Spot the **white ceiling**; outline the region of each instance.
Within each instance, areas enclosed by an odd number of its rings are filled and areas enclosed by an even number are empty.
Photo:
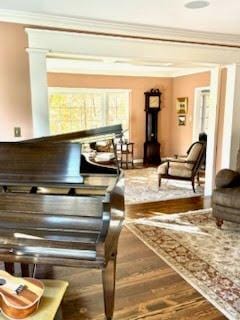
[[[227,33],[240,35],[240,0],[207,0],[211,3],[208,7],[195,10],[185,8],[184,5],[189,0],[120,0],[90,0],[92,1],[81,0],[0,0],[0,10],[13,10],[18,13],[25,12],[32,12],[44,15],[52,15],[73,18],[84,18],[99,19],[109,21],[146,25],[167,27],[218,33]]]

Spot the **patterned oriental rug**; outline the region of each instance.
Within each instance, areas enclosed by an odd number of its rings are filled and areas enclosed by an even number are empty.
[[[133,204],[147,202],[159,201],[173,199],[184,198],[196,196],[203,195],[203,186],[199,187],[196,182],[196,194],[192,190],[191,182],[187,181],[175,180],[170,180],[162,179],[161,187],[159,190],[158,183],[158,177],[156,168],[145,168],[143,169],[139,169],[125,170],[124,174],[125,176],[125,200],[126,204]]]
[[[229,222],[224,222],[223,229],[219,230],[215,224],[215,220],[212,216],[211,209],[205,209],[180,214],[168,215],[155,212],[155,216],[151,218],[144,218],[126,221],[127,227],[131,231],[142,241],[177,272],[229,319],[233,320],[240,319],[240,226]]]

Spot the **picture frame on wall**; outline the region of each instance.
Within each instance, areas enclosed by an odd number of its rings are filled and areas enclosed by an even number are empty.
[[[178,125],[181,126],[185,126],[186,124],[186,115],[179,115],[178,118]]]
[[[181,98],[177,98],[176,107],[178,115],[179,114],[187,114],[188,110],[188,98],[186,97],[179,97]]]

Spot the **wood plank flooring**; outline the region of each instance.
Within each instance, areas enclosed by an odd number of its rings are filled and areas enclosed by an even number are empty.
[[[186,198],[170,200],[157,202],[153,202],[137,204],[127,205],[126,208],[126,213],[127,217],[133,218],[137,218],[151,216],[155,213],[172,213],[183,212],[205,208],[211,208],[211,197],[198,197]]]
[[[117,268],[117,277],[114,319],[119,320],[127,319],[168,320],[221,320],[226,318],[174,271],[129,231],[124,227],[120,238]],[[48,278],[64,279],[69,281],[69,286],[63,302],[63,320],[85,320],[89,319],[100,320],[104,319],[103,301],[101,279],[101,271],[97,270],[90,270],[55,267],[38,267],[36,276]],[[137,217],[151,215],[156,211],[168,213],[192,210],[210,206],[210,199],[204,198],[197,197],[188,199],[172,200],[161,202],[127,206],[127,215],[130,217]]]

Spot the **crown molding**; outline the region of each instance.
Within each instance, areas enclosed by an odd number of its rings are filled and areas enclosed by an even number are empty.
[[[193,42],[195,41],[207,44],[219,44],[233,46],[240,46],[240,35],[208,32],[204,32],[182,29],[170,28],[138,24],[125,23],[102,20],[85,18],[75,18],[57,15],[49,15],[37,13],[21,11],[0,9],[0,21],[5,22],[17,23],[32,26],[43,26],[68,30],[72,30],[84,32],[106,33],[112,36],[117,35],[133,36],[154,38],[158,39],[186,41]]]

